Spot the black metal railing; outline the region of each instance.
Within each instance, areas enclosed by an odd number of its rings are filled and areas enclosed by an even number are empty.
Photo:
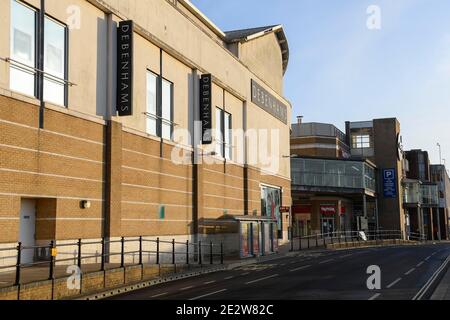
[[[16,247],[4,248],[0,249],[0,256],[3,261],[16,260],[13,264],[0,265],[0,276],[8,274],[12,280],[11,284],[18,285],[22,284],[23,272],[32,268],[32,280],[26,282],[30,282],[55,279],[57,271],[66,276],[66,267],[75,265],[84,272],[104,271],[109,269],[143,265],[191,265],[195,264],[204,265],[224,264],[224,247],[223,243],[204,242],[200,241],[195,243],[188,240],[183,242],[173,240],[149,239],[141,236],[127,238],[123,237],[114,239],[103,238],[97,241],[84,240],[64,241],[60,243],[53,240],[46,245],[26,246],[19,242]],[[24,261],[24,257],[28,258],[31,262]],[[14,252],[9,257],[7,252]],[[10,281],[2,281],[3,284]]]
[[[292,236],[290,244],[291,246],[290,251],[299,251],[303,250],[327,247],[329,245],[353,242],[379,241],[390,240],[408,240],[420,242],[426,241],[426,236],[416,233],[405,233],[399,230],[380,230],[376,231],[363,232],[355,231],[348,231],[334,232],[297,237]]]

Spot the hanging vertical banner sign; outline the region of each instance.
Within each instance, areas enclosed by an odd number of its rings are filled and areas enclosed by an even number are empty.
[[[200,85],[200,113],[202,125],[202,144],[206,145],[208,144],[212,144],[213,141],[212,136],[212,74],[205,74],[201,76]]]
[[[117,31],[117,63],[118,61],[117,70],[117,109],[119,116],[131,116],[133,113],[132,103],[133,105],[133,38],[134,34],[133,29],[133,21],[121,21]]]

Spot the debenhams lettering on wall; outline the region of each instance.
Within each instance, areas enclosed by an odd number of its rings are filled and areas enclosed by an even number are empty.
[[[133,35],[133,21],[123,21],[119,23],[117,35],[117,66],[118,70],[117,81],[117,109],[119,116],[131,116],[133,113]],[[288,122],[287,111],[288,109],[286,105],[270,93],[254,80],[252,78],[251,83],[251,88],[252,102],[285,124]],[[201,105],[200,107],[203,126],[203,144],[212,144],[212,137],[210,133],[212,129],[211,87],[212,75],[208,74],[202,76],[200,81],[201,95]]]
[[[288,110],[287,106],[271,94],[254,80],[252,78],[251,84],[251,88],[252,102],[278,119],[287,125],[288,123],[288,116],[287,114]]]
[[[133,113],[133,42],[134,33],[133,26],[133,21],[123,21],[119,23],[117,34],[117,66],[118,70],[117,81],[117,110],[120,116],[131,116]]]

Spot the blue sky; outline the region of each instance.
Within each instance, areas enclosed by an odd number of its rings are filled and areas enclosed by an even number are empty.
[[[305,121],[327,122],[332,123],[343,129],[345,121],[369,120],[373,118],[396,117],[401,121],[404,144],[407,149],[421,148],[429,151],[433,162],[439,163],[437,141],[442,145],[444,157],[450,167],[450,1],[446,0],[234,0],[192,0],[194,4],[224,31],[275,24],[283,24],[290,44],[290,63],[285,79],[285,96],[290,99],[294,107],[293,122],[296,115],[305,115]],[[377,5],[381,10],[381,30],[369,30],[366,25],[369,16],[366,11],[370,5]]]

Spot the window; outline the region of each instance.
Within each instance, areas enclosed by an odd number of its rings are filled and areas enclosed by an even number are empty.
[[[62,25],[47,17],[46,16],[44,31],[45,29],[44,44],[44,100],[59,105],[65,105],[65,82],[62,80],[66,79],[66,58],[65,60],[66,52],[66,28]]]
[[[219,108],[216,108],[216,153],[222,157],[228,160],[232,160],[232,115]]]
[[[37,75],[36,69],[40,69],[44,71],[43,84],[43,99],[54,104],[66,105],[66,82],[67,76],[66,72],[67,60],[66,48],[67,40],[67,28],[63,25],[48,17],[45,17],[44,26],[44,45],[41,53],[37,49],[38,38],[37,40],[38,29],[37,12],[33,9],[15,0],[11,0],[11,45],[10,88],[15,91],[40,98],[36,89],[38,87],[41,80]],[[43,54],[44,59],[43,66],[39,66],[37,60],[38,54]]]
[[[228,161],[232,159],[232,117],[230,113],[224,112],[224,141],[225,157]]]
[[[157,119],[158,121],[157,112],[157,86],[158,76],[148,70],[147,75],[147,106],[146,110],[147,114],[147,126],[146,124],[148,134],[156,136],[157,134]]]
[[[282,189],[265,186],[261,186],[261,202],[262,216],[270,218],[277,221],[278,238],[282,238],[283,223],[282,218],[281,210],[282,202]]]
[[[352,148],[356,149],[369,148],[371,147],[370,135],[355,135],[353,136],[352,137]]]
[[[216,115],[215,119],[216,123],[216,132],[215,136],[216,144],[216,154],[222,157],[224,157],[223,146],[223,137],[222,130],[223,126],[222,121],[222,110],[218,108],[216,108]]]
[[[147,104],[146,111],[147,119],[146,130],[148,134],[161,137],[167,140],[171,140],[173,129],[173,83],[164,79],[152,72],[148,70],[147,75]],[[161,98],[161,110],[158,109],[159,93]]]
[[[15,91],[32,96],[35,96],[35,71],[36,41],[35,37],[36,33],[36,12],[32,9],[15,1],[11,1],[11,33],[10,37],[11,41],[11,58],[19,63],[12,63],[10,67],[10,88]]]
[[[173,119],[172,115],[173,87],[172,83],[162,78],[162,109],[161,116],[162,128],[161,130],[162,134],[162,138],[170,140],[172,135],[172,119]]]

